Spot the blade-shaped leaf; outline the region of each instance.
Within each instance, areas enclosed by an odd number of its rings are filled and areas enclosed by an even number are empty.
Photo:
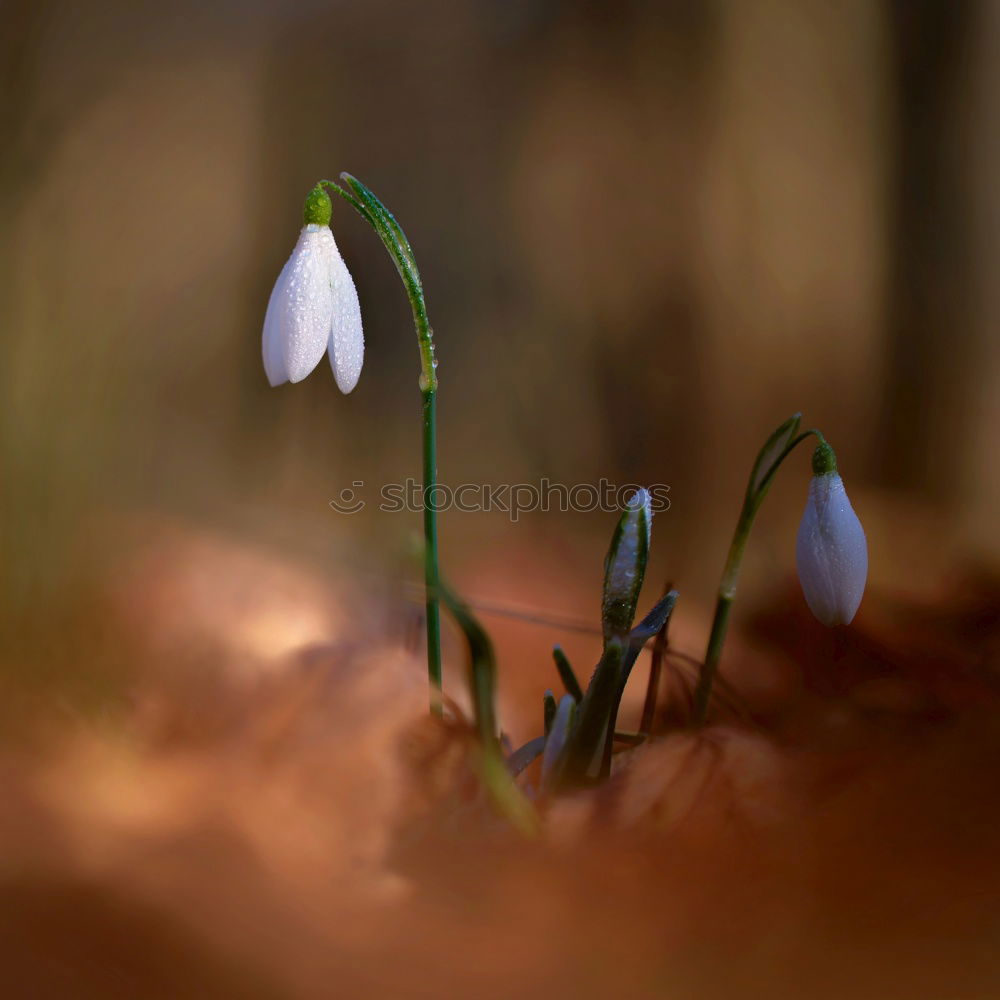
[[[653,644],[647,681],[647,686],[639,728],[640,735],[649,735],[653,725],[659,693],[659,686],[668,645],[668,632],[669,618],[667,618],[656,634]],[[668,596],[673,587],[669,584],[667,588]]]
[[[583,784],[596,775],[590,774],[594,760],[599,762],[609,718],[617,692],[622,662],[626,649],[621,639],[613,636],[607,643],[603,656],[594,672],[578,711],[576,727],[566,744],[557,766],[553,768],[552,787]]]
[[[346,172],[342,172],[340,176],[349,186],[357,197],[368,209],[370,213],[378,218],[392,235],[400,250],[411,266],[415,275],[419,278],[412,249],[404,231],[394,216],[374,193],[358,179]]]
[[[506,819],[514,829],[526,836],[532,837],[538,834],[540,827],[539,817],[533,805],[514,781],[504,761],[495,747],[483,746],[480,750],[481,760],[480,764],[482,778],[497,813]]]
[[[772,433],[759,452],[750,476],[748,490],[748,496],[753,496],[759,491],[764,481],[790,441],[795,437],[801,422],[802,414],[796,413],[786,420]]]
[[[438,584],[439,595],[465,636],[469,655],[469,682],[476,726],[484,745],[490,745],[496,742],[495,694],[496,680],[495,658],[492,645],[488,635],[465,604],[461,602],[445,583],[439,579]]]
[[[409,241],[395,217],[369,188],[352,175],[345,172],[340,175],[351,190],[347,192],[336,184],[326,183],[357,208],[374,229],[389,253],[402,280],[411,305],[421,356],[421,388],[424,393],[433,393],[437,387],[436,365],[432,333],[420,276]]]
[[[327,180],[319,182],[325,187],[333,191],[352,206],[374,229],[378,230],[379,225],[370,209],[351,193],[335,182]]]
[[[561,699],[550,731],[547,736],[543,755],[541,780],[543,789],[549,790],[565,747],[573,732],[577,711],[577,701],[568,693]]]
[[[557,645],[553,649],[553,658],[566,692],[571,695],[578,702],[582,701],[584,695],[581,686],[565,653],[561,647]]]
[[[543,753],[546,742],[545,737],[540,736],[531,740],[513,752],[506,760],[506,765],[511,776],[515,777],[521,773]]]
[[[548,735],[557,711],[557,703],[554,695],[551,690],[547,690],[543,697],[543,709],[544,731],[545,735]]]
[[[677,590],[671,590],[662,598],[656,604],[629,635],[629,641],[623,657],[618,686],[611,709],[605,739],[603,756],[600,775],[605,778],[610,772],[613,733],[621,703],[631,671],[643,647],[648,640],[655,637],[667,624],[680,594]]]
[[[656,635],[669,619],[680,593],[675,590],[669,590],[653,607],[634,629],[629,634],[630,646],[638,643],[640,650],[643,643]]]

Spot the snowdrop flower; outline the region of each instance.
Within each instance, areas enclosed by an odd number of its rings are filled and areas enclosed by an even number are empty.
[[[305,223],[295,247],[279,275],[272,292],[264,319],[262,351],[265,371],[271,386],[300,381],[310,375],[327,351],[338,388],[345,394],[351,392],[357,383],[362,367],[364,346],[359,301],[353,281],[339,252],[329,226],[332,210],[330,198],[321,186],[316,186],[307,198],[304,215]]]
[[[807,602],[814,615],[825,625],[849,624],[854,617],[863,596],[868,570],[868,552],[864,530],[852,507],[837,469],[835,454],[830,446],[824,443],[816,448],[813,458],[814,475],[810,484],[809,495],[798,533],[796,554],[799,579]]]

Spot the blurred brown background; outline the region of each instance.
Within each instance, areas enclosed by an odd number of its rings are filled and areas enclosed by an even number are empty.
[[[641,997],[976,998],[998,996],[997,709],[1000,376],[999,3],[859,0],[261,2],[7,0],[0,10],[0,337],[0,601],[0,992],[9,997]],[[809,476],[806,449],[784,468],[754,530],[722,670],[754,724],[680,731],[671,688],[656,736],[600,791],[553,804],[541,843],[511,837],[484,803],[473,749],[460,725],[427,720],[412,542],[420,518],[375,510],[378,486],[420,476],[418,360],[406,301],[384,249],[347,206],[335,206],[334,231],[361,294],[368,362],[354,394],[339,396],[326,362],[302,385],[268,388],[260,359],[261,324],[271,285],[294,243],[307,190],[344,169],[365,180],[400,217],[421,263],[440,359],[440,469],[443,482],[668,483],[673,506],[657,517],[645,605],[669,578],[683,593],[670,629],[673,652],[701,656],[715,587],[753,456],[768,432],[796,409],[830,438],[871,545],[870,589],[853,628],[832,633],[811,620],[794,581],[794,539]],[[610,513],[443,514],[443,567],[473,601],[595,622]],[[595,635],[483,614],[501,654],[500,720],[515,743],[539,733],[541,691],[558,685],[548,648],[560,640],[583,675],[600,645]],[[446,692],[462,698],[462,648],[448,630]],[[364,480],[365,513],[337,516],[327,501]],[[635,725],[640,684],[632,685],[622,725]]]
[[[1000,488],[993,443],[1000,426],[997,141],[999,5],[987,2],[561,2],[557,0],[140,4],[9,0],[2,10],[2,316],[3,592],[21,665],[43,656],[70,669],[58,617],[110,584],[140,618],[158,581],[136,552],[175,551],[178,536],[305,567],[310,574],[364,588],[398,575],[417,517],[369,510],[352,518],[335,515],[326,502],[355,479],[376,486],[419,475],[418,361],[405,298],[381,246],[346,206],[337,207],[333,228],[359,288],[368,342],[366,370],[353,396],[339,397],[325,363],[303,386],[268,389],[259,360],[259,334],[269,288],[295,240],[303,197],[315,180],[348,169],[377,190],[407,228],[424,275],[440,360],[440,468],[444,482],[659,482],[671,485],[672,509],[657,519],[651,587],[671,577],[693,607],[709,601],[755,448],[775,424],[798,408],[831,439],[871,540],[874,589],[932,588],[940,557],[990,561],[1000,546],[994,515]],[[512,525],[503,515],[445,514],[442,523],[444,565],[472,597],[514,596],[539,609],[586,612],[595,603],[610,515],[539,513]],[[787,584],[808,466],[804,453],[782,474],[748,557],[747,602]],[[288,641],[321,638],[330,621],[322,614]],[[576,601],[578,570],[592,573],[590,605]],[[227,572],[266,580],[253,560]]]

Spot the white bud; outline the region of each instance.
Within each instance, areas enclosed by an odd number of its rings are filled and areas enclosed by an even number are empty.
[[[810,484],[809,495],[798,533],[796,550],[798,573],[806,601],[816,618],[827,626],[850,623],[856,614],[865,589],[868,567],[867,543],[863,528],[849,501],[840,475],[835,471],[813,476]]]
[[[328,350],[337,385],[346,394],[355,387],[362,367],[364,345],[359,303],[355,288],[328,226],[312,223],[303,227],[293,252],[280,273],[270,297],[263,328],[262,349],[265,371],[272,387],[288,381],[299,382],[311,373]]]
[[[652,511],[650,493],[641,487],[629,498],[612,540],[605,564],[603,607],[604,634],[606,638],[631,628],[647,562],[651,533]]]

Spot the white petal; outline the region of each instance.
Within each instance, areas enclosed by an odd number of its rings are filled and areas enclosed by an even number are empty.
[[[345,394],[350,393],[358,382],[363,364],[364,343],[360,305],[354,282],[339,252],[334,243],[330,277],[333,294],[333,309],[329,335],[329,355],[331,365],[338,388]]]
[[[862,599],[867,578],[868,560],[867,544],[864,530],[849,501],[840,476],[833,473],[813,477],[806,506],[798,533],[796,552],[799,577],[807,603],[816,617],[826,625],[847,624],[853,619]]]
[[[331,250],[335,251],[332,234],[328,227],[313,224],[303,227],[297,243],[276,287],[277,332],[275,354],[280,348],[280,356],[289,382],[299,382],[312,372],[326,351],[333,305],[332,291],[329,278]]]
[[[291,263],[291,257],[284,266],[273,288],[268,304],[264,322],[262,340],[262,352],[265,371],[269,382],[272,387],[282,384],[288,380],[284,364],[279,336],[279,309],[278,305]]]

